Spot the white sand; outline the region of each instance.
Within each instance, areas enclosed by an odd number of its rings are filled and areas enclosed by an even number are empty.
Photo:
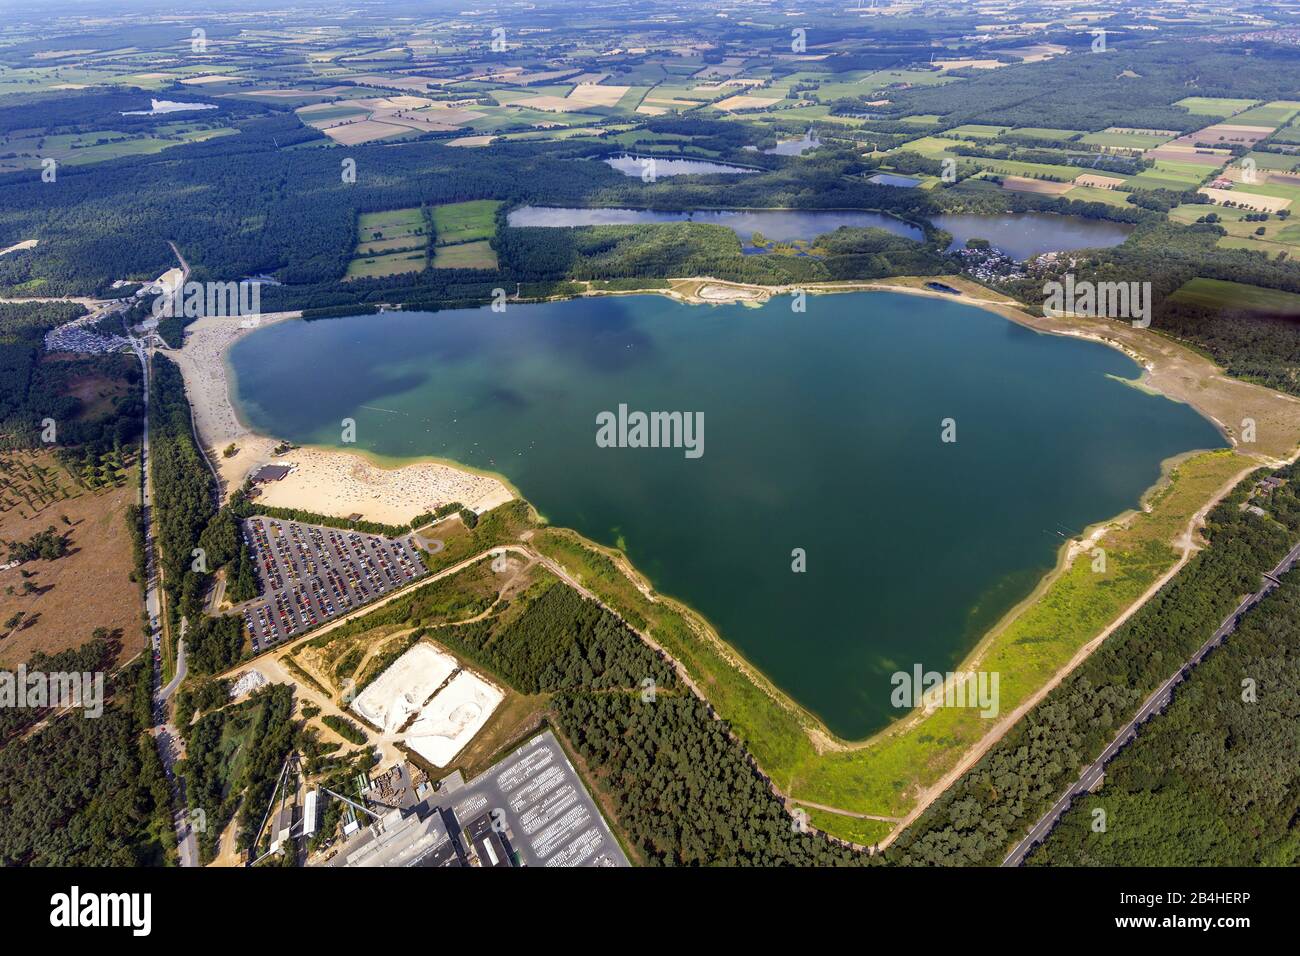
[[[410,729],[406,741],[406,745],[438,767],[446,766],[481,729],[504,697],[500,690],[472,672],[462,671],[426,706]]]
[[[315,448],[300,448],[274,459],[276,464],[288,464],[294,469],[284,479],[263,486],[260,500],[271,506],[304,508],[314,513],[344,516],[359,512],[366,520],[401,525],[442,505],[456,501],[480,514],[512,499],[512,494],[499,480],[438,463],[423,462],[392,469],[382,469],[358,454]]]
[[[458,665],[455,659],[426,643],[421,642],[414,645],[391,665],[352,702],[351,709],[371,724],[387,733],[394,733],[416,712],[456,669]]]
[[[38,244],[38,240],[34,239],[29,239],[17,243],[1,250],[0,251],[0,256],[13,252],[35,248]]]
[[[294,466],[290,476],[263,487],[263,501],[272,506],[291,507],[342,517],[359,512],[366,520],[403,525],[418,515],[456,501],[480,514],[512,499],[514,494],[500,480],[436,462],[419,462],[396,468],[382,468],[359,454],[319,448],[301,448],[279,457],[271,455],[278,440],[251,432],[238,418],[230,398],[230,387],[224,357],[231,344],[252,330],[231,319],[201,318],[187,327],[184,348],[167,353],[178,365],[184,377],[200,438],[220,475],[227,496],[261,465],[272,462]],[[263,314],[261,326],[298,317],[298,313]],[[228,459],[222,452],[232,443],[239,451]]]

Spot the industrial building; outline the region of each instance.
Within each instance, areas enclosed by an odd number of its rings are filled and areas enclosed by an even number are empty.
[[[547,731],[529,740],[483,773],[466,782],[458,771],[441,780],[432,793],[427,782],[417,785],[400,765],[372,781],[364,777],[357,784],[366,806],[355,804],[370,815],[369,826],[359,826],[351,804],[345,814],[344,841],[324,866],[447,866],[496,867],[629,866],[627,858],[552,732]]]

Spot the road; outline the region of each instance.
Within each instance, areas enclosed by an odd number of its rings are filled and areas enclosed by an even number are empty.
[[[177,655],[175,672],[171,681],[158,692],[157,698],[160,703],[166,703],[184,679],[187,672],[185,638],[188,621],[182,618],[179,639],[177,643]]]
[[[1278,578],[1293,568],[1300,559],[1300,542],[1271,571],[1264,575],[1264,582],[1258,591],[1245,598],[1212,635],[1178,670],[1150,695],[1132,719],[1122,727],[1098,758],[1087,767],[1078,779],[1003,860],[1002,866],[1019,866],[1031,850],[1046,838],[1075,799],[1098,785],[1109,762],[1136,737],[1141,725],[1168,706],[1177,687],[1190,676],[1191,670],[1198,665],[1235,630],[1243,615],[1256,605],[1270,592],[1278,586]]]
[[[163,613],[152,521],[153,497],[150,450],[149,409],[150,378],[149,353],[143,341],[132,337],[132,348],[142,364],[144,418],[141,445],[141,499],[146,561],[146,605],[150,621],[150,648],[154,687],[161,685],[162,617]],[[186,816],[182,780],[174,772],[174,764],[182,755],[180,733],[167,719],[166,702],[185,675],[184,630],[178,643],[176,672],[171,682],[154,694],[154,727],[152,732],[166,773],[173,790],[173,807],[181,808],[173,813],[178,845],[181,866],[196,866],[198,859],[197,847]]]

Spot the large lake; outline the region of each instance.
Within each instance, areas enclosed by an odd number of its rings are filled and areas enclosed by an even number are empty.
[[[1129,224],[1058,214],[1029,212],[1002,215],[954,214],[935,216],[932,221],[935,226],[952,234],[955,238],[948,251],[963,247],[969,238],[986,238],[996,248],[1015,259],[1022,260],[1044,252],[1073,250],[1087,248],[1106,248],[1121,244],[1135,227]]]
[[[805,314],[794,313],[784,297],[761,308],[688,306],[655,296],[617,297],[424,314],[386,314],[274,325],[239,340],[230,354],[243,418],[261,431],[302,443],[338,444],[342,418],[356,419],[358,447],[387,456],[440,456],[503,473],[552,521],[608,544],[620,544],[660,590],[696,606],[755,664],[841,735],[860,738],[901,715],[890,707],[890,673],[913,668],[951,670],[991,625],[1051,567],[1064,537],[1135,505],[1158,477],[1161,460],[1186,450],[1224,445],[1214,427],[1190,409],[1115,380],[1138,374],[1129,358],[1099,344],[1041,335],[971,306],[899,294],[810,296]],[[597,448],[597,415],[624,403],[632,410],[703,412],[704,454],[692,460],[679,449]],[[941,442],[941,419],[956,419],[956,443]],[[806,550],[807,572],[790,570],[795,547]]]
[[[522,206],[508,213],[508,226],[564,227],[675,222],[684,221],[725,225],[735,231],[745,246],[749,247],[754,232],[760,232],[766,239],[781,242],[812,239],[843,226],[882,228],[893,234],[918,241],[925,239],[922,229],[885,214],[855,210],[718,210],[662,211],[619,208],[578,208]]]

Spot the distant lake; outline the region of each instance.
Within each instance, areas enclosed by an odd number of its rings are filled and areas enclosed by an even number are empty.
[[[881,173],[873,176],[869,177],[868,181],[874,184],[901,187],[915,187],[920,184],[921,180],[914,178],[895,174],[885,173]]]
[[[645,168],[643,161],[653,160],[654,178],[688,175],[719,174],[737,175],[756,173],[762,171],[746,167],[703,160],[657,157],[642,157],[626,154],[620,156],[608,158],[603,161],[627,176],[641,177]]]
[[[571,208],[523,206],[508,213],[508,226],[564,227],[688,221],[724,225],[734,230],[745,246],[752,248],[752,235],[756,230],[769,240],[789,242],[799,239],[809,240],[843,226],[880,228],[902,237],[922,241],[925,235],[921,229],[884,214],[854,210],[738,210],[659,211],[613,208]]]
[[[814,296],[799,314],[782,298],[761,308],[688,306],[657,296],[631,296],[429,313],[394,313],[272,325],[238,340],[230,354],[242,417],[258,430],[299,443],[338,444],[342,418],[355,418],[358,448],[387,456],[440,456],[504,474],[552,521],[606,544],[620,544],[657,589],[692,604],[777,684],[847,738],[863,737],[901,715],[890,706],[890,674],[920,662],[926,669],[951,670],[1005,611],[1025,597],[1054,562],[1063,537],[1135,506],[1169,455],[1225,444],[1210,423],[1188,408],[1111,379],[1138,375],[1136,363],[1101,344],[1043,335],[960,303],[889,293]],[[597,413],[630,410],[703,412],[704,454],[691,460],[678,448],[600,448],[595,442]],[[941,420],[956,419],[957,442],[940,442]],[[795,548],[805,549],[806,572],[791,571]]]
[[[151,110],[125,111],[120,114],[125,116],[136,115],[161,115],[175,112],[217,109],[217,104],[189,103],[155,99],[151,99]]]
[[[803,138],[780,142],[775,146],[762,151],[770,155],[801,155],[805,152],[819,147],[822,143],[816,137],[813,131],[809,130]]]
[[[986,238],[996,248],[1015,259],[1022,260],[1043,252],[1112,247],[1121,244],[1135,228],[1131,224],[1038,212],[998,215],[954,214],[937,216],[932,220],[934,225],[953,234],[954,240],[948,251],[963,247],[969,238]]]

